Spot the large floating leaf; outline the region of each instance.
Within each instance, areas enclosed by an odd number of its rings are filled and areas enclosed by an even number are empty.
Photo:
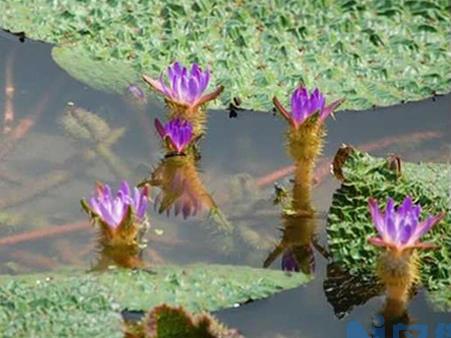
[[[14,278],[2,276],[0,280],[0,326],[1,336],[6,338],[19,337],[121,337],[121,319],[118,306],[111,295],[111,291],[108,287],[98,283],[91,277],[70,277],[35,275]]]
[[[83,51],[81,47],[54,47],[52,50],[52,56],[56,63],[68,72],[73,77],[80,81],[88,84],[92,87],[99,90],[115,92],[122,95],[130,84],[135,84],[141,82],[140,78],[131,65],[120,61],[114,60],[107,61],[93,60]]]
[[[316,85],[333,97],[347,97],[344,108],[361,109],[376,105],[387,105],[406,100],[419,99],[437,93],[449,92],[451,85],[448,41],[449,19],[448,2],[444,0],[403,1],[353,0],[329,1],[285,0],[263,1],[192,0],[146,1],[94,0],[90,1],[4,0],[0,2],[0,26],[13,31],[25,31],[28,36],[57,44],[69,49],[76,48],[79,57],[110,62],[114,60],[132,65],[137,75],[143,72],[156,76],[174,59],[211,65],[214,72],[214,82],[225,84],[226,90],[217,105],[224,107],[236,96],[241,98],[245,107],[261,110],[270,110],[272,95],[284,97],[302,80],[309,86]],[[105,82],[104,87],[113,86],[110,73],[95,79],[83,74],[75,76],[91,83]],[[71,74],[86,71],[73,62],[59,63]]]
[[[281,290],[295,287],[310,280],[303,274],[287,274],[283,272],[237,266],[206,265],[199,264],[185,267],[172,266],[156,268],[153,272],[121,270],[115,270],[100,274],[89,274],[78,271],[70,271],[63,273],[46,273],[16,276],[0,276],[0,326],[3,337],[35,336],[42,337],[50,335],[57,337],[120,337],[120,318],[119,311],[123,309],[136,310],[146,310],[163,303],[183,306],[188,310],[198,312],[203,310],[212,311],[228,307],[251,300],[266,297]]]
[[[430,289],[450,288],[451,272],[451,207],[449,191],[451,172],[451,166],[446,164],[420,164],[404,163],[402,168],[403,172],[401,178],[389,168],[387,160],[372,157],[365,153],[354,152],[345,161],[342,168],[344,180],[340,188],[335,192],[329,214],[327,231],[329,239],[329,246],[334,259],[352,272],[364,276],[374,274],[375,262],[379,250],[368,244],[367,239],[376,233],[369,214],[367,200],[371,196],[384,203],[390,195],[399,203],[408,195],[412,196],[415,202],[421,204],[423,208],[422,217],[431,214],[437,214],[444,211],[447,213],[445,219],[424,237],[424,241],[431,241],[439,246],[438,250],[420,251],[420,256],[422,260],[421,277],[424,284]]]

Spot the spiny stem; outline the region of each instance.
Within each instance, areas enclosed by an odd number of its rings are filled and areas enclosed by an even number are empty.
[[[362,151],[373,151],[383,149],[394,144],[400,143],[421,142],[432,139],[440,138],[444,136],[443,132],[431,131],[423,131],[421,132],[410,133],[398,136],[392,136],[379,139],[377,141],[356,146],[356,147]],[[276,181],[281,179],[294,173],[295,169],[295,165],[288,165],[290,166],[283,167],[257,178],[256,181],[257,186],[264,187],[273,183]],[[324,158],[320,163],[315,173],[316,180],[315,185],[320,184],[329,173],[329,169],[332,158]]]

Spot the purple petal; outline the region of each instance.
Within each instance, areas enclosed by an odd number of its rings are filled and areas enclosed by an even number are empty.
[[[281,265],[283,271],[292,271],[299,272],[299,265],[295,256],[292,250],[286,250],[283,254],[282,258]]]
[[[108,200],[112,198],[112,194],[110,186],[108,184],[104,184],[103,187],[102,191],[101,189],[102,194],[101,198],[104,199],[108,199]]]
[[[397,236],[395,224],[395,217],[394,200],[390,197],[389,199],[388,197],[387,205],[385,211],[385,221],[384,221],[386,229],[386,237],[390,238],[392,240],[396,238]]]
[[[199,86],[198,79],[194,78],[191,78],[189,81],[189,95],[188,95],[191,102],[193,102],[199,95]]]
[[[172,91],[166,84],[163,79],[163,75],[160,75],[159,81],[160,85],[160,90],[167,96],[171,97],[173,96],[173,92]],[[170,80],[170,83],[172,83],[172,80]]]
[[[177,61],[173,64],[172,68],[173,72],[176,75],[174,76],[180,77],[182,74],[183,68],[185,67],[181,66],[181,64]]]
[[[132,204],[136,210],[137,210],[140,204],[141,197],[141,193],[139,189],[136,187],[133,188],[133,193]]]
[[[369,209],[372,219],[373,222],[379,234],[382,238],[386,238],[386,232],[384,219],[382,214],[381,213],[376,200],[372,198],[371,197],[368,201]]]
[[[156,119],[154,120],[155,128],[162,139],[165,136],[166,132],[163,125],[161,124],[160,120]]]
[[[343,99],[340,99],[333,102],[329,105],[323,108],[320,114],[320,120],[319,118],[320,123],[323,123],[326,118],[331,114],[332,114],[337,107],[341,105],[344,101]]]
[[[89,201],[89,205],[93,212],[94,212],[98,215],[100,215],[100,212],[99,205],[98,201],[96,197],[91,197]]]
[[[124,215],[125,209],[126,209],[128,205],[126,202],[125,204],[123,198],[117,197],[113,200],[111,211],[112,218],[113,217],[116,221],[118,225],[120,221]]]
[[[318,110],[318,99],[319,91],[315,92],[315,91],[309,96],[308,89],[304,87],[300,87],[295,90],[292,96],[291,102],[292,114],[292,118],[295,126],[302,124],[308,117]]]
[[[201,70],[198,64],[194,63],[193,62],[191,69],[191,78],[195,78],[199,79],[199,78],[201,74]]]
[[[155,90],[160,93],[164,95],[166,95],[164,87],[165,87],[165,85],[163,81],[161,75],[159,80],[158,80],[150,78],[151,77],[144,76],[144,80]]]
[[[321,111],[324,109],[325,103],[325,98],[317,87],[315,89],[312,95],[314,97],[315,105],[316,109]]]
[[[140,219],[144,218],[146,212],[148,207],[148,198],[143,195],[142,194],[139,206],[136,213],[139,219],[140,217]]]
[[[209,83],[210,76],[210,72],[208,68],[204,71],[206,72],[201,73],[199,77],[199,90],[200,94],[204,92],[207,88]]]
[[[413,204],[412,200],[410,196],[407,196],[399,207],[398,209],[398,213],[403,217],[405,217],[411,212]]]
[[[413,244],[419,240],[424,234],[429,231],[432,227],[443,219],[445,215],[444,213],[434,216],[430,216],[424,221],[417,225],[416,230],[413,234],[411,239],[408,244]]]
[[[173,83],[174,79],[177,75],[175,69],[174,70],[175,66],[174,68],[175,65],[171,65],[173,66],[168,67],[167,71],[167,75],[168,77],[169,83]]]
[[[118,225],[111,212],[104,203],[100,203],[99,205],[100,215],[99,215],[103,221],[113,228],[117,226]]]
[[[299,121],[300,117],[301,104],[299,96],[299,92],[301,89],[299,88],[293,92],[291,99],[291,105],[292,115],[295,121]]]
[[[399,237],[396,242],[396,243],[403,244],[408,243],[410,239],[412,234],[412,227],[409,225],[402,227],[399,232]]]
[[[174,83],[172,88],[174,95],[177,100],[179,100],[183,101],[183,87],[184,77],[180,76],[175,78],[175,83]]]
[[[118,193],[120,192],[125,196],[130,196],[130,189],[128,184],[127,181],[123,180],[122,182],[121,180],[120,186],[118,192]]]
[[[191,100],[189,90],[189,81],[188,77],[184,76],[181,79],[181,81],[179,97],[185,102],[191,103]]]

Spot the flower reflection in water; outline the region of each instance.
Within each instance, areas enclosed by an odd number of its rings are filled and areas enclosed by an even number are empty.
[[[281,268],[285,271],[289,271],[302,272],[309,275],[313,274],[315,270],[314,245],[312,241],[316,241],[315,235],[316,221],[314,217],[305,217],[301,215],[296,215],[282,214],[284,226],[282,230],[282,238],[280,242],[276,247],[269,255],[262,266],[268,267],[278,256],[282,254]]]
[[[278,256],[282,253],[282,270],[291,271],[302,272],[309,275],[314,274],[315,268],[314,247],[322,254],[326,256],[325,251],[318,243],[316,234],[317,220],[317,215],[311,203],[309,191],[311,183],[305,183],[304,167],[301,162],[297,162],[291,196],[287,196],[280,199],[283,209],[281,216],[283,225],[282,232],[282,238],[280,242],[264,261],[263,266],[268,268]]]
[[[168,216],[172,208],[175,216],[181,214],[184,219],[201,213],[203,210],[210,211],[217,208],[216,203],[206,189],[199,175],[197,167],[197,161],[193,154],[183,156],[170,156],[163,159],[159,165],[143,183],[147,183],[154,187],[161,189],[155,198],[155,206],[160,214],[165,212]]]
[[[386,338],[396,337],[403,338],[412,336],[408,332],[408,330],[399,330],[399,334],[395,332],[395,327],[408,326],[411,322],[410,318],[407,311],[406,303],[392,298],[387,298],[385,303],[382,309],[380,314],[384,321],[384,332]]]
[[[155,119],[155,127],[162,140],[164,141],[167,148],[168,152],[175,152],[176,154],[180,154],[184,153],[186,149],[190,146],[193,141],[193,130],[192,125],[189,121],[180,119],[181,118],[176,118],[171,120],[167,123],[163,125],[158,119]]]

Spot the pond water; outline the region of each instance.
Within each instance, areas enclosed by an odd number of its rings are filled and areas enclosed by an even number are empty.
[[[87,268],[96,260],[95,235],[80,207],[79,199],[90,196],[95,180],[115,184],[121,177],[136,183],[147,177],[152,169],[158,167],[163,156],[159,139],[153,129],[153,118],[163,116],[163,108],[160,102],[152,98],[143,107],[126,95],[120,96],[96,91],[73,79],[51,60],[49,45],[27,40],[23,43],[15,36],[0,31],[0,109],[14,111],[13,121],[5,123],[1,114],[0,176],[0,273],[16,274],[72,266]],[[342,143],[351,144],[374,155],[398,154],[405,161],[450,162],[451,94],[418,102],[359,112],[340,112],[327,121],[328,135],[324,153],[317,166],[317,183],[312,201],[319,214],[317,222],[318,245],[310,259],[315,261],[314,280],[305,286],[278,294],[271,298],[217,313],[220,319],[239,329],[248,337],[344,337],[346,326],[352,319],[367,327],[371,327],[371,320],[379,311],[383,301],[377,286],[349,280],[345,272],[336,272],[332,278],[332,268],[318,249],[327,247],[324,232],[326,214],[337,182],[329,173],[330,159]],[[228,222],[241,229],[236,238],[230,239],[220,231],[221,222],[205,213],[185,219],[180,215],[151,213],[152,228],[148,237],[149,244],[144,259],[152,264],[205,262],[246,265],[260,267],[281,237],[280,207],[274,204],[274,182],[289,187],[291,162],[284,148],[286,122],[270,113],[239,111],[233,119],[228,111],[209,111],[207,136],[202,140],[199,172],[204,188],[213,198]],[[88,142],[72,138],[62,123],[65,112],[77,108],[93,112],[102,118],[112,130],[125,127],[124,134],[103,153]],[[413,321],[434,325],[445,318],[445,314],[435,313],[426,303],[422,289],[410,303],[409,314]],[[278,256],[269,268],[279,269],[281,264]],[[366,303],[356,308],[352,304]]]

